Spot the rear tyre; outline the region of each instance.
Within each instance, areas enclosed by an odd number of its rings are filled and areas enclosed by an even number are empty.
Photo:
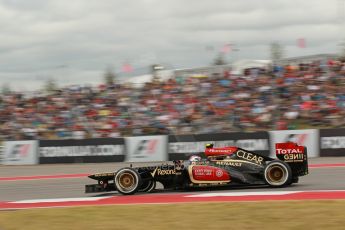
[[[298,183],[299,182],[299,178],[297,177],[296,177],[292,179],[292,183]]]
[[[140,192],[145,192],[149,193],[153,191],[155,189],[156,185],[156,181],[149,179],[151,180],[148,180],[144,182],[143,183],[140,188],[139,191]]]
[[[286,163],[282,161],[276,160],[269,162],[266,166],[264,172],[264,179],[266,183],[272,187],[283,187],[288,185],[292,183],[292,172],[290,166]]]
[[[290,183],[286,185],[290,185],[294,183],[298,183],[299,182],[299,178],[297,177],[293,177]]]
[[[116,174],[114,178],[114,181],[117,191],[125,195],[130,195],[136,193],[140,187],[142,183],[142,182],[141,178],[139,174],[135,169],[131,168],[124,168],[119,170]]]

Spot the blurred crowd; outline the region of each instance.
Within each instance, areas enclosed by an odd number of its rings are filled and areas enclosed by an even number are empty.
[[[140,88],[129,84],[118,84],[102,85],[96,88],[77,86],[62,88],[48,94],[29,97],[17,92],[8,93],[0,96],[0,140],[43,139],[73,139],[159,134],[189,134],[280,129],[345,127],[345,63],[333,61],[274,67],[269,70],[259,69],[250,69],[239,75],[233,75],[229,72],[210,76],[186,77],[176,76],[164,81],[154,80]]]

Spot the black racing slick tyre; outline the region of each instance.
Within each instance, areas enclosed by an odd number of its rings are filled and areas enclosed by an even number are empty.
[[[117,191],[125,195],[130,195],[135,193],[138,191],[142,184],[142,182],[141,178],[139,174],[135,169],[131,168],[123,168],[118,171],[117,172],[114,178],[114,181]]]
[[[299,178],[297,177],[294,178],[293,177],[291,182],[294,183],[298,183],[299,182]]]
[[[287,163],[277,160],[276,160],[269,162],[266,166],[264,172],[264,179],[266,183],[272,187],[283,187],[291,184],[292,180],[292,171],[290,167]]]
[[[288,185],[295,184],[293,183],[298,183],[299,182],[299,178],[298,177],[294,177],[294,179],[293,177],[289,184],[286,185]]]
[[[141,188],[140,186],[139,192],[145,192],[149,193],[153,191],[156,187],[156,181],[149,179],[151,180],[148,180],[142,183]]]

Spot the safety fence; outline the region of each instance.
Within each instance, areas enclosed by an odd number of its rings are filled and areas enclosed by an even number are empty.
[[[203,153],[206,143],[213,143],[215,147],[232,146],[236,146],[268,156],[274,156],[274,144],[281,142],[294,142],[308,147],[308,157],[339,156],[345,156],[345,129],[325,129],[321,130],[313,129],[306,129],[304,130],[284,130],[264,132],[252,132],[222,133],[191,135],[168,135],[139,136],[120,138],[109,138],[87,139],[78,140],[74,139],[64,140],[42,140],[20,141],[7,141],[3,143],[3,155],[1,163],[11,165],[34,164],[67,163],[117,162],[137,162],[160,161],[182,159],[186,159],[191,155]]]

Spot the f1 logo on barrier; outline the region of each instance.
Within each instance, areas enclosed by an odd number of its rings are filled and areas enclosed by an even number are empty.
[[[149,140],[140,140],[137,145],[136,149],[134,150],[133,155],[136,158],[146,158],[147,154],[154,154],[156,151],[157,145],[159,141],[158,139],[153,139]]]
[[[308,134],[288,134],[285,139],[284,142],[292,142],[297,143],[297,144],[302,146],[306,144],[305,143],[308,137]]]
[[[145,136],[125,137],[125,145],[127,154],[126,155],[126,162],[143,162],[164,161],[168,159],[167,148],[168,139],[166,135],[156,135],[152,136]]]
[[[319,145],[319,131],[316,129],[304,129],[302,130],[283,130],[269,131],[270,139],[271,156],[274,157],[276,153],[275,149],[275,144],[278,143],[292,142],[296,143],[301,146],[306,146],[308,149],[308,157],[318,157],[320,152]]]
[[[4,141],[3,156],[2,163],[5,165],[26,165],[37,164],[38,162],[38,141],[36,140],[25,140],[21,141]]]
[[[28,155],[30,148],[30,144],[15,144],[10,151],[9,157],[11,161],[18,161],[22,158],[26,157]]]

